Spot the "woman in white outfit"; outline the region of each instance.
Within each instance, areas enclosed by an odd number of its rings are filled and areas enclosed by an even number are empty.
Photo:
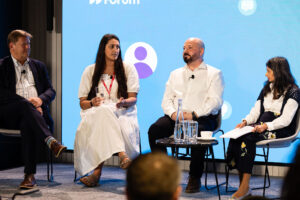
[[[83,73],[79,89],[79,95],[82,119],[77,130],[74,147],[74,165],[76,171],[83,175],[93,171],[93,173],[80,179],[83,184],[92,187],[97,185],[99,181],[104,161],[117,152],[120,159],[120,167],[125,169],[129,166],[131,159],[139,154],[139,131],[137,119],[137,111],[136,107],[137,95],[139,88],[139,79],[135,67],[122,62],[119,38],[111,34],[105,34],[101,40],[96,59],[96,63],[87,67]]]

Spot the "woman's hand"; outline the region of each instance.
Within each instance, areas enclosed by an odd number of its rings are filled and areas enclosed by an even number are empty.
[[[91,103],[92,101],[92,105],[96,107],[96,106],[100,106],[102,103],[104,99],[105,98],[98,97],[94,97],[93,99],[92,97]]]
[[[241,123],[237,124],[235,128],[242,128],[247,125],[247,121],[245,120],[244,119]]]
[[[121,97],[116,104],[117,109],[118,108],[125,107],[127,106],[126,101],[123,97]]]
[[[119,108],[123,107],[128,108],[136,104],[137,100],[137,93],[128,92],[130,93],[128,93],[128,97],[129,98],[125,99],[122,97],[120,97],[120,98],[116,104],[116,107]]]
[[[260,125],[256,125],[253,129],[252,132],[256,132],[261,133],[268,129],[268,128],[267,124],[264,123]]]

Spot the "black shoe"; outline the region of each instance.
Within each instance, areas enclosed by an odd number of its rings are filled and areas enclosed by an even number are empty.
[[[192,177],[194,176],[189,176],[189,178],[187,186],[185,190],[186,193],[195,193],[200,191],[201,183],[201,182],[200,178]]]

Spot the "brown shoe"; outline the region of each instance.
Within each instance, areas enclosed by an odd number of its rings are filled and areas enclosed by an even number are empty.
[[[185,190],[186,193],[195,193],[200,191],[201,183],[201,182],[200,178],[192,177],[194,176],[189,176],[189,178],[187,186]]]
[[[60,154],[65,150],[66,150],[67,147],[63,145],[61,145],[58,141],[54,140],[54,142],[53,140],[50,146],[52,148],[50,148],[51,150],[54,154],[56,158],[59,157]]]
[[[22,189],[31,189],[35,187],[37,185],[36,182],[34,175],[35,174],[25,174],[24,179],[20,185],[19,188]]]

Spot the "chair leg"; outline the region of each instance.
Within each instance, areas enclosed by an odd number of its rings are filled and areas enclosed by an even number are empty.
[[[225,164],[225,169],[226,183],[226,193],[230,192],[228,190],[228,186],[229,174],[229,170],[227,166],[227,164]]]
[[[207,186],[207,181],[208,167],[208,148],[205,154],[205,160],[206,164],[205,169],[205,187],[208,191],[209,189]]]
[[[190,148],[188,146],[186,149],[186,155],[190,155]]]
[[[48,182],[53,182],[54,179],[53,174],[53,165],[52,152],[48,149],[47,164],[47,176]]]
[[[217,173],[216,168],[214,155],[213,148],[212,146],[209,146],[209,149],[212,157],[213,165],[214,172],[216,183],[217,190],[218,194],[219,200],[221,200],[220,192],[219,187]]]
[[[73,183],[74,182],[78,181],[77,180],[77,173],[75,170],[74,177]]]
[[[225,164],[225,173],[226,179],[225,183],[226,185],[225,190],[226,188],[226,193],[230,192],[228,190],[228,183],[229,175],[229,171],[226,160],[228,159],[226,159],[227,157],[225,151],[226,153],[225,140],[223,137],[222,141],[223,145],[223,149]],[[221,134],[224,135],[224,131],[223,130],[219,130],[223,133]]]
[[[225,183],[220,184],[220,185],[224,184],[226,185],[225,188],[226,193],[230,193],[229,192],[231,193],[237,191],[235,190],[228,190],[229,180],[229,168],[227,164],[227,162],[225,162],[225,174],[226,179]],[[226,151],[225,139],[223,137],[222,141],[223,145],[223,149],[224,157],[225,161],[227,160]],[[223,130],[219,130],[223,133],[221,134],[224,135],[224,131]]]
[[[53,169],[53,155],[51,151],[50,154],[50,163],[51,169],[50,167],[51,171],[51,180],[53,181],[54,180]]]
[[[171,154],[174,159],[175,157],[175,148],[173,147],[171,147]]]
[[[210,151],[210,148],[207,148],[207,150],[205,154],[205,160],[206,164],[205,169],[205,186],[206,190],[211,190],[216,188],[220,186],[221,185],[227,184],[226,183],[226,182],[218,184],[218,186],[216,186],[208,187],[207,183],[208,171],[208,157],[210,156],[212,157],[213,165],[215,174],[216,176],[216,173],[214,158],[212,154],[212,151]]]
[[[270,179],[268,169],[268,162],[269,150],[269,146],[267,146],[267,154],[265,158],[265,170],[264,181],[263,196],[265,197],[266,182],[266,177],[268,177],[268,183],[269,183],[268,187],[270,187]],[[265,155],[265,150],[264,153]]]
[[[263,189],[263,197],[265,194],[265,189],[270,187],[271,183],[270,182],[270,178],[268,168],[268,162],[269,150],[269,146],[267,146],[267,152],[266,152],[264,147],[263,149],[263,155],[259,154],[256,155],[262,156],[264,157],[265,163],[265,170],[264,179],[264,183],[263,187],[258,187],[252,188],[252,190]],[[266,186],[266,181],[268,181],[268,183]]]
[[[139,145],[139,152],[141,156],[142,153],[141,142]]]
[[[139,151],[140,155],[142,154],[141,141],[141,136],[139,131],[139,149],[140,153]]]
[[[50,158],[48,156],[47,158],[47,176],[48,182],[52,182],[48,179],[50,179],[50,175],[49,162]]]
[[[178,159],[179,147],[172,147],[171,150],[172,153],[172,157]]]
[[[269,145],[267,145],[266,149],[266,153],[265,150],[265,148],[263,148],[263,155],[265,162],[265,167],[264,182],[264,186],[259,188],[254,188],[257,189],[263,189],[263,197],[265,197],[265,192],[266,188],[269,188],[271,186],[270,177],[268,169],[268,165],[269,149]],[[280,197],[276,197],[274,198],[268,198],[271,199],[281,199]]]

